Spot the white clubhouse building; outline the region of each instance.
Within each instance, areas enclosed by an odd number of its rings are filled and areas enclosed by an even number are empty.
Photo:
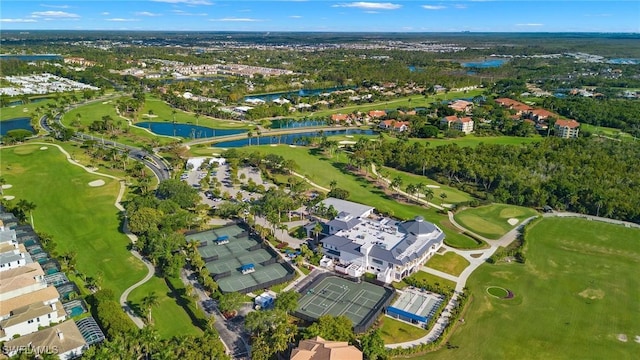
[[[387,283],[398,281],[418,271],[425,262],[442,246],[445,235],[440,228],[418,216],[413,220],[403,222],[374,214],[372,207],[334,198],[328,198],[323,201],[323,207],[332,207],[338,211],[338,215],[326,224],[328,228],[328,236],[321,240],[324,256],[321,265],[328,267],[333,266],[334,270],[353,276],[360,276],[366,272],[375,274],[378,280]]]

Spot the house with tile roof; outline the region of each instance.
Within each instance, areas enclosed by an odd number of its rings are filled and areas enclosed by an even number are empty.
[[[46,353],[54,354],[63,360],[78,358],[87,346],[87,343],[80,331],[73,320],[69,320],[31,334],[24,335],[16,339],[11,340],[4,343],[5,354],[10,357],[15,355],[22,351],[27,351],[35,355]]]
[[[388,120],[384,120],[380,122],[379,127],[383,129],[388,129],[393,130],[399,132],[408,131],[410,123],[407,121]]]
[[[297,348],[292,349],[290,360],[363,360],[363,353],[358,349],[347,342],[335,341],[328,341],[319,336],[314,337],[314,338],[306,340],[301,340]]]
[[[555,135],[562,138],[578,138],[580,123],[575,120],[571,119],[565,120],[561,119],[556,121],[554,125]]]
[[[462,132],[466,134],[473,132],[474,126],[474,120],[470,117],[464,117],[460,118],[454,114],[450,116],[446,116],[441,119],[441,123],[442,125]]]

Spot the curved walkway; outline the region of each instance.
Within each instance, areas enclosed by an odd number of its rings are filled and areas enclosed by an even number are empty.
[[[423,199],[417,198],[414,196],[407,193],[406,192],[399,189],[393,188],[395,191],[404,196],[425,205],[433,207],[437,209],[442,210],[445,208],[443,207],[427,201]],[[390,179],[381,177],[381,176],[376,170],[376,165],[372,163],[371,165],[372,171],[372,172],[375,176],[380,178],[388,184],[391,184],[392,181]]]
[[[143,262],[146,266],[148,271],[147,275],[141,280],[128,288],[124,291],[119,300],[121,305],[127,314],[139,329],[145,326],[143,320],[134,313],[127,303],[127,298],[130,292],[150,280],[155,273],[154,267],[149,263],[143,259],[137,251],[131,250],[132,255]],[[121,203],[122,198],[126,187],[124,181],[115,176],[98,172],[81,164],[74,160],[70,154],[63,148],[59,145],[50,143],[33,142],[28,144],[16,145],[19,146],[33,144],[48,146],[53,146],[57,148],[65,155],[68,162],[74,165],[82,168],[86,171],[93,174],[106,177],[113,179],[118,180],[120,184],[120,189],[118,195],[114,204],[117,209],[121,211],[125,210]],[[127,229],[126,222],[122,230],[132,243],[137,242],[137,237]]]

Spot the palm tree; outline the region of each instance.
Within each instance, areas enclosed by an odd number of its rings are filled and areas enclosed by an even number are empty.
[[[425,199],[427,202],[431,200],[433,198],[434,194],[434,192],[432,188],[426,187],[424,190]]]
[[[331,179],[329,186],[330,184],[330,189],[333,190],[337,187],[337,182],[334,178],[332,181]]]
[[[154,290],[153,292],[149,293],[147,296],[142,299],[142,304],[147,310],[147,322],[150,324],[152,320],[152,307],[157,306],[159,302],[159,300],[157,295]]]
[[[440,197],[442,200],[441,205],[442,205],[447,197],[447,194],[444,192],[443,191],[440,195]]]
[[[403,182],[402,178],[400,176],[396,176],[391,182],[390,186],[398,192]]]
[[[320,222],[316,222],[316,223],[313,228],[313,232],[315,236],[316,240],[316,243],[318,240],[318,236],[322,231],[323,230],[322,226]]]
[[[3,191],[4,191],[3,187],[6,183],[6,179],[4,177],[0,177],[0,195],[3,195]]]
[[[417,188],[415,184],[409,184],[408,186],[407,184],[406,192],[411,195],[412,195],[417,198],[416,196],[415,196],[418,192]]]
[[[31,224],[32,228],[35,230],[32,213],[32,211],[36,209],[36,204],[33,203],[22,199],[16,205],[19,210],[26,216],[27,212],[28,212],[30,216]]]

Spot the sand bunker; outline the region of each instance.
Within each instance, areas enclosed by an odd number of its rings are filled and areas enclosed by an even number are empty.
[[[2,184],[2,189],[8,189],[12,188],[13,185],[9,184],[4,184],[3,186]]]
[[[141,116],[148,118],[157,118],[158,116],[159,115],[151,114],[144,114]]]
[[[107,101],[101,103],[103,104],[108,104],[112,102],[111,100]]]
[[[519,220],[515,218],[511,218],[507,220],[509,224],[509,225],[513,226],[517,224],[518,224]]]
[[[289,145],[289,147],[294,148],[297,146],[295,145]]]
[[[43,146],[39,148],[41,149],[39,150],[46,150],[49,148],[45,146]]]
[[[275,147],[278,145],[276,144],[272,144],[269,146]]]
[[[3,199],[6,200],[11,200],[15,199],[15,196],[9,195],[3,196]]]
[[[625,334],[618,334],[617,337],[618,340],[622,342],[627,342],[628,340],[627,335]]]
[[[95,180],[91,182],[89,182],[89,186],[93,187],[97,187],[102,186],[105,184],[105,181],[101,179],[97,180]]]
[[[577,295],[579,295],[584,298],[591,299],[591,300],[600,299],[604,298],[605,294],[604,290],[599,289],[595,289],[589,288],[584,290]]]
[[[353,138],[353,135],[347,135],[344,137],[349,138]]]
[[[28,108],[24,108],[23,111],[23,112],[27,113],[25,112],[29,112],[29,109]]]
[[[430,185],[426,185],[426,187],[431,188],[440,188],[440,186],[436,185],[432,185],[428,184]]]
[[[441,204],[442,207],[447,208],[452,208],[453,206],[453,204],[449,204],[443,203],[445,204]]]
[[[636,335],[638,336],[635,336],[635,342],[640,343],[640,336]]]
[[[352,145],[357,143],[354,141],[344,140],[339,142],[340,145]]]

